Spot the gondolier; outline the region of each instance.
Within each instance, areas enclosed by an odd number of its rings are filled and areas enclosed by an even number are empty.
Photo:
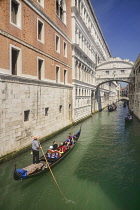
[[[41,148],[38,141],[38,136],[34,136],[32,143],[33,159],[33,164],[35,164],[39,163],[39,149]]]

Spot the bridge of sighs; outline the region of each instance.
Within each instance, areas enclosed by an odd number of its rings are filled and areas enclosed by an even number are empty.
[[[127,59],[123,60],[121,58],[117,57],[115,58],[109,58],[109,60],[102,63],[97,66],[96,71],[96,78],[97,86],[99,86],[104,83],[113,81],[117,81],[129,83],[133,84],[134,83],[134,79],[133,66],[135,64]]]

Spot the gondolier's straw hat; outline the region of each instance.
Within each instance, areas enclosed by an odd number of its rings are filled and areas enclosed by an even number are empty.
[[[35,139],[36,139],[40,138],[37,136],[32,137]]]

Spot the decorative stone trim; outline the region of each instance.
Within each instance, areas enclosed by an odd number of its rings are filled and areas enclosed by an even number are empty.
[[[65,88],[65,89],[68,88],[72,89],[74,87],[71,85],[66,85],[58,83],[53,83],[41,80],[39,80],[28,78],[21,77],[13,75],[8,75],[0,74],[0,82],[18,83],[23,84],[21,83],[25,84],[26,83],[28,85],[43,86],[47,86],[51,87],[50,86],[54,87]]]

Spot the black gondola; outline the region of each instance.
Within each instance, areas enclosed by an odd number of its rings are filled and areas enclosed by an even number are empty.
[[[116,110],[117,108],[118,107],[114,104],[110,105],[108,105],[108,111],[111,112]]]
[[[47,171],[49,171],[49,167],[48,167],[44,156],[43,156],[39,158],[40,162],[37,164],[32,164],[28,166],[21,169],[17,169],[15,166],[14,175],[14,180],[21,180],[31,178],[41,174]],[[62,153],[60,157],[55,158],[53,157],[54,158],[47,157],[47,156],[45,153],[47,161],[51,169],[53,167],[63,159],[76,145],[79,138],[81,131],[81,127],[80,129],[77,133],[73,135],[74,143],[75,144],[70,145],[68,149],[63,153]]]
[[[133,120],[133,116],[129,114],[127,116],[126,114],[125,121],[126,122],[131,122]]]
[[[127,106],[127,102],[125,101],[123,105],[123,107],[126,107]]]

